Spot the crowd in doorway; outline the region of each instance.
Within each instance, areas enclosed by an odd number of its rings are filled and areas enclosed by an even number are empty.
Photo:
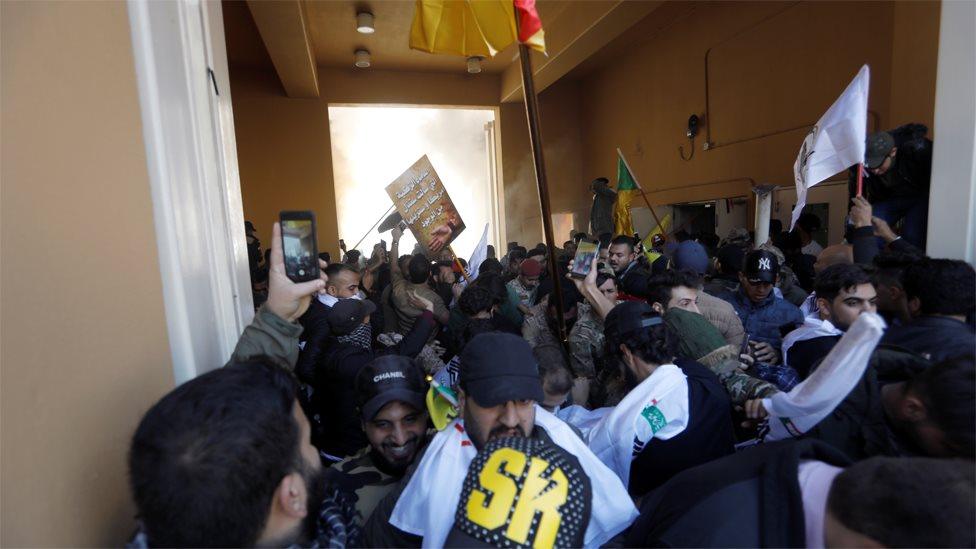
[[[128,466],[140,526],[131,546],[484,547],[976,546],[976,332],[976,271],[964,261],[927,257],[918,196],[927,196],[926,144],[914,127],[869,138],[864,196],[853,196],[844,239],[824,247],[814,241],[818,220],[803,215],[792,232],[772,224],[768,242],[758,243],[745,227],[724,234],[658,234],[641,241],[629,235],[575,233],[558,248],[508,242],[503,255],[490,248],[477,266],[427,249],[400,250],[401,227],[366,253],[349,249],[338,262],[323,253],[320,279],[296,284],[286,276],[277,223],[266,254],[248,223],[248,249],[257,311],[227,364],[176,387],[148,410],[132,439]],[[599,250],[584,278],[567,272],[582,241],[596,241]]]

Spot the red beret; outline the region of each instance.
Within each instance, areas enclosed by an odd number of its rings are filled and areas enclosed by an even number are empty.
[[[528,277],[537,276],[541,275],[542,269],[541,264],[534,259],[526,259],[521,263],[520,270],[521,274]]]

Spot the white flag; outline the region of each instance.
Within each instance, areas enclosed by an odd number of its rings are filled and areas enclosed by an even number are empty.
[[[790,230],[794,227],[806,202],[807,190],[825,179],[854,165],[863,162],[865,151],[868,94],[870,73],[868,65],[864,65],[854,79],[820,119],[804,140],[794,165],[794,172],[797,194],[797,202],[792,214]]]
[[[481,263],[487,258],[487,238],[489,225],[486,224],[481,238],[478,244],[472,253],[468,262],[467,271],[471,280],[474,280],[478,276]],[[462,287],[466,287],[467,283],[462,279],[460,282]]]

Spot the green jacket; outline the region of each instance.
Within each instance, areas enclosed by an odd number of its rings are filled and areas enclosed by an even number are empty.
[[[286,369],[293,371],[299,355],[299,337],[303,329],[299,323],[292,323],[282,319],[263,306],[257,312],[252,323],[245,328],[227,364],[243,362],[259,356],[264,356]]]

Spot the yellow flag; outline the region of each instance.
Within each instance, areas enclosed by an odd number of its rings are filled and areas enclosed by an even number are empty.
[[[533,2],[505,0],[416,0],[416,7],[410,35],[410,48],[432,53],[492,57],[520,37],[516,23],[516,2],[521,24],[526,27],[526,33],[531,29],[539,29],[523,40],[529,47],[545,52],[543,34]]]

